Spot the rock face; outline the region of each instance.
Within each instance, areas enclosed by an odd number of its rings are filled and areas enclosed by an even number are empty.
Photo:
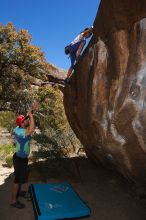
[[[66,113],[71,126],[83,145],[88,156],[96,161],[100,161],[105,165],[114,167],[119,171],[127,178],[142,181],[146,180],[146,0],[102,0],[94,24],[94,34],[77,65],[71,80],[72,84],[66,87],[64,94],[64,101]]]

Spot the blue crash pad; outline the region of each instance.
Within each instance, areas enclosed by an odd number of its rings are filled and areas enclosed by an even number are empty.
[[[83,217],[91,215],[90,214],[90,210],[89,208],[80,198],[69,183],[50,183],[48,184],[31,184],[30,188],[30,192],[31,194],[35,212],[37,219],[38,220],[51,220],[70,219]]]

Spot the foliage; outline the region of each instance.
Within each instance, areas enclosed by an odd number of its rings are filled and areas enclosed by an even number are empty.
[[[15,151],[15,149],[13,145],[11,144],[5,144],[1,146],[0,149],[0,155],[4,157],[2,158],[4,158],[9,155],[13,154]]]
[[[76,137],[69,125],[66,117],[63,105],[63,100],[62,94],[57,88],[47,87],[42,87],[35,93],[34,97],[40,104],[39,110],[35,113],[35,120],[37,125],[40,130],[40,133],[34,133],[33,138],[39,147],[38,146],[38,151],[34,152],[33,153],[33,157],[35,162],[41,159],[46,160],[51,160],[68,157],[69,155],[70,154],[75,152],[77,148],[78,148],[82,147],[79,141]]]
[[[0,127],[7,128],[8,131],[11,132],[11,129],[14,127],[15,123],[15,116],[16,118],[15,113],[8,111],[4,112],[3,110],[1,113],[0,111]]]
[[[52,136],[53,137],[49,137],[49,135],[42,132],[43,133],[37,134],[36,133],[33,137],[35,141],[36,141],[39,146],[38,149],[38,151],[33,152],[33,158],[35,158],[34,162],[35,161],[37,161],[41,159],[49,160],[62,158],[67,156],[67,154],[65,152],[63,147],[58,143],[59,141]]]
[[[40,107],[38,112],[37,113],[36,118],[39,125],[39,128],[44,131],[46,131],[47,129],[51,130],[50,129],[55,130],[55,132],[61,132],[65,131],[67,123],[67,121],[64,110],[62,98],[62,94],[57,88],[47,87],[41,87],[36,93],[34,98],[40,103]]]
[[[13,110],[16,112],[21,112],[22,110],[18,108],[23,103],[29,103],[32,101],[30,97],[31,97],[30,87],[32,79],[32,77],[37,77],[42,79],[46,79],[46,75],[44,71],[48,72],[48,64],[45,60],[43,52],[41,52],[41,49],[31,44],[31,37],[27,30],[21,29],[17,31],[12,23],[8,23],[8,24],[4,26],[0,24],[0,73],[1,71],[0,78],[0,110],[4,110],[9,109]],[[25,106],[24,104],[22,111],[26,111]]]
[[[15,150],[14,146],[11,144],[5,144],[1,146],[0,149],[0,158],[1,158],[5,161],[7,166],[10,167],[12,167],[12,155],[14,154]]]

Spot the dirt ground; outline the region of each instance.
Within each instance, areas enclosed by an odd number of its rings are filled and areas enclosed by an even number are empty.
[[[82,220],[146,220],[146,203],[137,198],[132,188],[131,182],[130,184],[123,178],[118,174],[112,171],[105,169],[99,165],[93,164],[89,159],[85,158],[71,158],[66,161],[68,165],[68,174],[72,173],[72,175],[60,176],[57,178],[52,177],[48,178],[47,182],[58,182],[67,181],[72,184],[74,188],[80,196],[88,205],[91,209],[91,216],[87,218],[82,218]],[[11,187],[13,180],[13,169],[9,169],[5,168],[0,165],[0,220],[35,220],[34,213],[31,200],[30,202],[21,197],[20,201],[26,205],[26,209],[20,210],[16,209],[10,206],[10,201]],[[30,170],[30,183],[36,182],[34,183],[40,182],[39,175],[32,170],[32,173]],[[27,189],[28,185],[25,185],[23,189]]]

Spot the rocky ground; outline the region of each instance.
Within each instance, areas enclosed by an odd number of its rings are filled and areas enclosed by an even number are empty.
[[[107,170],[100,165],[95,164],[86,157],[77,157],[65,158],[62,163],[66,164],[65,168],[59,175],[55,175],[55,171],[59,170],[56,164],[54,175],[48,175],[46,182],[59,182],[68,181],[74,188],[80,196],[86,203],[91,209],[91,216],[87,218],[83,218],[83,220],[108,220],[146,220],[146,202],[144,196],[141,200],[138,196],[139,194],[143,194],[143,189],[141,188],[138,189],[136,195],[136,189],[132,184],[128,182],[116,172],[109,170]],[[32,202],[21,198],[21,202],[25,203],[26,207],[24,210],[18,210],[10,206],[11,185],[14,177],[13,172],[13,168],[8,168],[4,167],[2,161],[0,161],[0,220],[35,220]],[[40,174],[33,164],[29,164],[30,169],[29,184],[23,186],[26,191],[30,183],[38,183],[42,182]],[[0,144],[4,144],[11,139],[7,133],[4,129],[3,132],[0,132]],[[43,160],[38,163],[42,170],[48,166]],[[51,165],[52,161],[49,162]]]

